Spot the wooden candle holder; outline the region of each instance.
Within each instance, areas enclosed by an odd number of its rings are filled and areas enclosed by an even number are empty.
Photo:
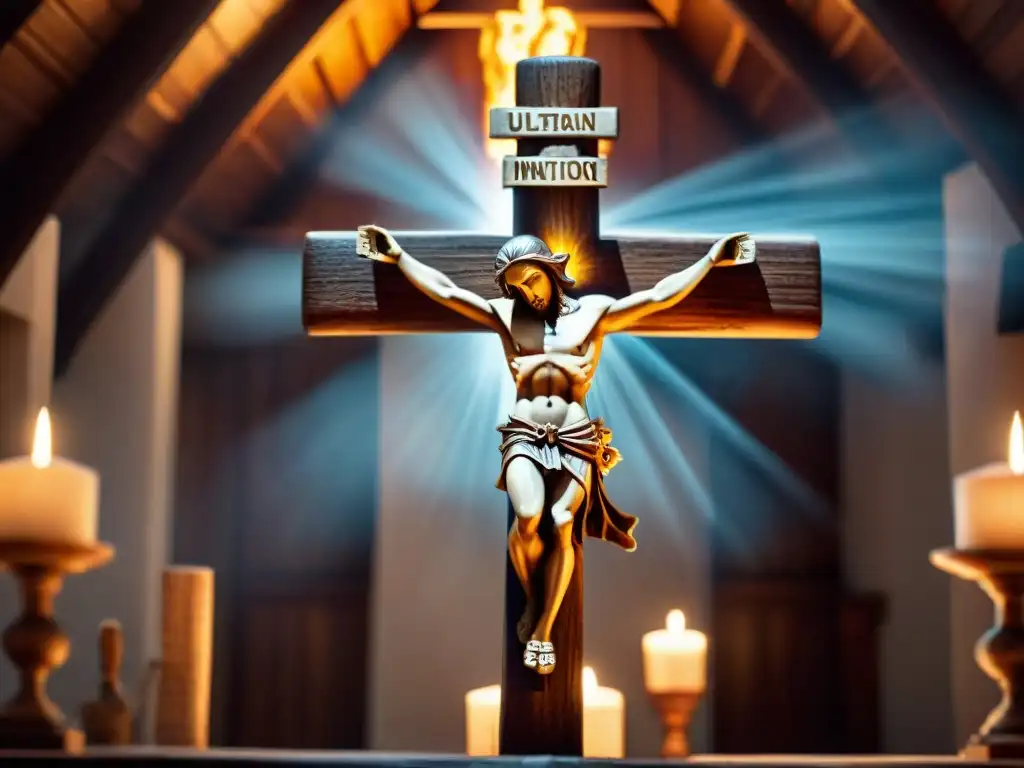
[[[975,649],[975,658],[982,671],[999,684],[1003,694],[1002,701],[990,714],[977,733],[971,738],[961,754],[968,759],[1024,759],[1024,617],[1024,556],[1020,551],[997,550],[961,550],[949,548],[932,551],[930,558],[933,565],[962,579],[977,582],[992,600],[995,607],[995,625],[979,639]]]
[[[104,745],[121,746],[131,744],[132,717],[130,709],[122,694],[120,671],[123,659],[123,637],[120,625],[117,621],[108,620],[101,623],[99,637],[100,683],[98,699],[86,703],[82,706],[81,717],[87,744],[91,746]]]
[[[12,572],[19,582],[22,594],[22,613],[3,633],[3,647],[7,656],[19,671],[20,689],[0,712],[0,749],[80,751],[83,745],[82,732],[67,728],[63,714],[46,693],[46,683],[50,672],[64,664],[70,652],[70,642],[54,620],[53,602],[61,587],[65,575],[82,572],[107,564],[115,552],[108,544],[82,545],[24,541],[0,541],[0,566]]]
[[[702,696],[702,692],[668,692],[649,694],[652,701],[661,718],[664,730],[661,752],[662,758],[687,758],[690,754],[688,731],[693,713]]]

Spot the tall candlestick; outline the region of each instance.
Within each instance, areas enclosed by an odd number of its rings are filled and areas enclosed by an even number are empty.
[[[593,668],[585,667],[583,671],[583,756],[589,758],[623,758],[625,754],[625,730],[624,697],[621,691],[612,688],[599,686]],[[499,752],[499,721],[501,693],[500,684],[470,690],[466,695],[466,751],[469,756],[497,756]]]
[[[646,633],[642,639],[643,670],[645,686],[662,719],[664,734],[661,753],[664,758],[683,758],[689,756],[688,730],[692,715],[706,687],[707,637],[699,631],[686,630],[684,613],[677,609],[668,612],[665,628]]]
[[[17,540],[89,546],[96,543],[99,494],[99,475],[90,468],[52,455],[50,418],[47,408],[42,408],[37,418],[32,455],[0,461],[0,540]]]
[[[679,610],[673,610],[666,616],[666,628],[646,633],[642,639],[642,654],[645,688],[651,693],[703,692],[706,688],[707,637],[702,632],[686,628],[684,613]]]
[[[974,550],[993,549],[1011,550],[1024,549],[1024,433],[1019,412],[1015,412],[1011,427],[1007,463],[996,462],[959,475],[954,481],[955,546],[961,550]]]

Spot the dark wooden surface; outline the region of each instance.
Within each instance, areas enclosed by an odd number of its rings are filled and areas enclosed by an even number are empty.
[[[819,247],[813,240],[766,240],[759,240],[756,265],[714,270],[682,303],[639,322],[634,335],[788,338],[814,338],[820,328],[821,318]],[[303,268],[303,321],[309,333],[328,335],[373,335],[475,331],[472,322],[438,306],[408,283],[394,268],[355,256],[354,232],[313,232],[306,237]],[[570,273],[577,277],[581,292],[603,292],[617,297],[652,287],[660,278],[691,265],[705,254],[715,237],[677,237],[602,239],[597,259],[570,260]],[[507,237],[473,233],[396,233],[396,238],[410,254],[450,276],[461,287],[492,299],[500,295],[492,277],[494,256]]]
[[[763,752],[838,753],[855,750],[870,754],[880,749],[878,679],[882,601],[877,595],[851,595],[838,586],[792,580],[761,580],[716,584],[714,591],[713,636],[731,639],[715,646],[713,716],[713,743],[722,751],[744,754]],[[795,697],[787,689],[800,691]]]
[[[552,675],[543,678],[522,665],[523,646],[516,633],[516,624],[525,607],[525,596],[510,561],[506,556],[505,619],[502,689],[501,752],[505,755],[546,754],[577,754],[582,752],[583,581],[583,546],[578,536],[574,542],[575,565],[572,577],[552,633],[552,638],[557,654],[557,667]],[[534,590],[543,595],[544,559],[536,575]],[[541,532],[550,547],[553,531],[548,524]],[[512,524],[515,515],[509,504],[508,525]]]
[[[524,596],[510,563],[506,569],[505,633],[498,749],[502,755],[548,754],[582,756],[583,744],[583,709],[582,686],[583,650],[583,551],[581,535],[573,536],[575,560],[572,577],[557,615],[552,636],[558,663],[553,673],[542,679],[522,665],[523,648],[514,631],[524,605]],[[574,252],[593,253],[599,241],[597,188],[574,187],[570,188],[517,188],[513,190],[513,234],[538,234],[555,250],[570,249]],[[516,70],[516,103],[520,106],[600,107],[600,66],[591,59],[567,57],[545,57],[519,61]],[[565,140],[551,138],[517,142],[519,156],[537,155],[546,147],[561,143]],[[578,139],[573,142],[580,156],[597,156],[597,139]],[[546,553],[556,546],[550,519],[543,524]],[[547,556],[538,566],[536,594],[542,595]],[[616,260],[600,265],[600,271],[621,270]],[[480,263],[481,276],[493,275],[493,260],[490,269]],[[550,518],[550,503],[545,516]],[[514,519],[510,508],[509,523]]]
[[[3,766],[38,765],[56,761],[75,761],[72,765],[93,766],[117,765],[121,768],[159,764],[163,766],[230,765],[236,768],[281,765],[302,765],[389,768],[412,768],[420,765],[426,768],[466,768],[483,765],[506,766],[528,766],[532,768],[568,768],[585,765],[617,765],[626,768],[661,768],[682,763],[739,768],[844,768],[855,766],[869,766],[873,768],[937,768],[954,765],[958,768],[989,768],[990,763],[964,760],[950,756],[915,756],[871,757],[849,756],[762,756],[751,758],[696,756],[686,761],[669,761],[652,759],[618,761],[545,756],[485,758],[437,754],[354,752],[289,752],[246,750],[212,750],[200,751],[137,747],[120,750],[96,750],[79,757],[47,754],[17,756],[0,752]],[[1024,761],[1005,760],[998,765],[1024,766]]]

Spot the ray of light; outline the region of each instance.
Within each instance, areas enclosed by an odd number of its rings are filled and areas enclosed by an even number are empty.
[[[831,148],[832,133],[818,126],[727,157],[655,186],[601,216],[605,231],[727,232],[746,229],[757,234],[814,236],[822,245],[825,324],[821,340],[806,345],[839,364],[855,367],[911,387],[935,356],[922,339],[933,333],[942,287],[942,220],[938,184],[925,172],[940,149],[923,141],[910,152],[880,151],[872,164],[888,166],[891,183],[882,188],[870,179],[863,161]],[[327,181],[425,216],[433,229],[510,232],[511,195],[499,186],[495,166],[486,159],[477,130],[477,109],[463,109],[450,83],[428,65],[410,69],[361,124],[337,127],[337,145],[322,173]],[[714,515],[706,470],[692,453],[694,441],[720,440],[810,516],[823,509],[823,500],[686,376],[664,351],[673,342],[618,338],[609,343],[592,392],[594,412],[607,418],[627,459],[608,482],[622,486],[631,477],[643,487],[626,491],[667,515],[680,498],[701,517]],[[465,335],[411,340],[402,347],[418,375],[406,393],[415,417],[404,426],[406,440],[381,461],[405,462],[429,445],[460,443],[460,451],[438,449],[424,472],[408,477],[423,508],[473,510],[493,487],[465,488],[466,475],[493,478],[496,462],[494,425],[509,412],[509,382],[494,338]],[[191,280],[188,305],[195,314],[194,326],[222,343],[261,343],[298,332],[300,292],[298,256],[244,251]],[[659,472],[633,476],[630,465],[659,467]],[[751,531],[731,530],[729,536],[751,539]]]

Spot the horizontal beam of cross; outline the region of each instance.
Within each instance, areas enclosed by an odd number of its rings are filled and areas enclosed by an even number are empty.
[[[784,338],[814,338],[821,324],[819,247],[813,240],[758,240],[755,265],[714,270],[682,303],[647,318],[631,332],[640,335]],[[315,335],[363,335],[459,332],[478,329],[470,321],[443,308],[418,292],[394,267],[364,260],[356,255],[354,232],[313,232],[306,237],[303,273],[303,320],[308,333]],[[588,273],[601,272],[570,261],[570,273],[575,274],[585,292],[601,292],[618,297],[651,287],[660,279],[695,262],[707,252],[715,237],[622,237],[602,240],[597,258],[604,264],[621,264],[620,277],[600,286],[588,280]],[[507,237],[466,233],[395,233],[397,241],[413,256],[448,275],[459,286],[489,299],[500,296],[492,277],[495,255]]]

